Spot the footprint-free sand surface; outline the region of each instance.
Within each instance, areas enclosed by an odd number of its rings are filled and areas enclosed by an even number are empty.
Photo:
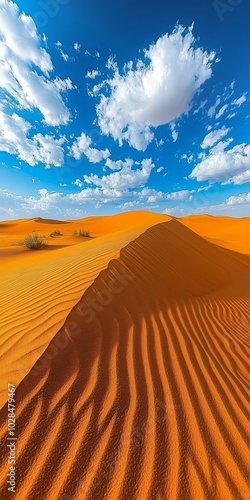
[[[0,415],[0,499],[27,500],[246,500],[250,498],[249,479],[249,422],[250,250],[250,219],[198,216],[177,219],[148,212],[131,212],[115,216],[90,218],[79,221],[49,221],[42,219],[25,219],[0,223],[1,310],[0,331],[1,410]],[[16,385],[16,491],[14,495],[7,491],[8,456],[7,443],[7,387],[9,382]],[[36,231],[47,236],[49,244],[44,250],[30,251],[16,244],[27,234]],[[75,238],[73,231],[82,228],[89,231],[92,238]],[[48,234],[59,229],[63,236],[51,239]]]

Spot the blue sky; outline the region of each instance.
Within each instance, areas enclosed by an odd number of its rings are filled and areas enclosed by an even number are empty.
[[[0,1],[0,219],[42,216],[65,219],[82,217],[92,214],[108,214],[135,209],[147,209],[179,216],[195,213],[205,213],[238,216],[250,216],[250,172],[249,37],[248,21],[250,12],[248,0],[194,0],[173,2],[132,0],[117,2],[110,0],[84,1],[70,0]]]

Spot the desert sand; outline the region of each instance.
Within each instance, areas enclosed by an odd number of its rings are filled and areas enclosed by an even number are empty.
[[[234,219],[226,217],[194,216],[179,219],[149,212],[131,212],[109,217],[93,217],[78,221],[53,221],[39,218],[0,222],[1,313],[0,322],[0,359],[1,363],[0,406],[0,434],[1,444],[0,499],[14,498],[7,490],[6,475],[9,471],[6,426],[8,383],[16,385],[17,444],[15,500],[246,500],[250,497],[248,463],[249,340],[250,324],[250,218]],[[36,232],[46,235],[49,245],[42,250],[31,251],[17,244],[26,234]],[[72,233],[80,227],[90,232],[91,238],[75,238]],[[60,230],[63,236],[56,238],[48,237],[55,230]]]

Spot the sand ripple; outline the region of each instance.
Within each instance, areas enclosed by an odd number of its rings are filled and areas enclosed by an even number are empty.
[[[248,451],[248,417],[249,303],[250,290],[249,275],[249,258],[212,244],[196,234],[175,219],[152,227],[132,241],[98,275],[71,310],[65,322],[17,389],[18,423],[17,498],[21,500],[241,500],[249,498],[247,461]],[[6,464],[6,441],[2,440],[1,455],[4,459],[1,475],[2,498],[7,500],[5,484]],[[6,430],[5,406],[0,415],[2,439]],[[103,301],[93,313],[90,304],[101,295]],[[66,347],[58,349],[57,355],[45,356],[64,340]],[[78,328],[72,336],[72,324]]]

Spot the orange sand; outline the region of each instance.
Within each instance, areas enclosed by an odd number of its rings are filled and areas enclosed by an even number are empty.
[[[210,241],[220,246],[234,250],[238,252],[250,254],[250,218],[233,218],[225,216],[216,217],[208,215],[199,215],[195,216],[189,216],[178,219],[188,227],[202,236],[206,237]]]
[[[17,431],[17,490],[15,498],[19,500],[239,500],[249,498],[247,458],[248,423],[247,418],[249,333],[250,261],[249,235],[250,219],[199,216],[177,219],[147,212],[132,212],[118,216],[90,218],[83,221],[68,221],[62,224],[41,220],[21,220],[0,224],[2,293],[0,326],[1,396],[0,428],[1,446],[0,499],[14,498],[6,491],[6,475],[9,469],[6,449],[7,382],[16,383]],[[48,234],[57,228],[63,233],[62,242],[51,250],[11,252],[14,237],[36,230],[39,225],[39,232]],[[95,237],[79,243],[71,234],[76,227],[86,229]]]

